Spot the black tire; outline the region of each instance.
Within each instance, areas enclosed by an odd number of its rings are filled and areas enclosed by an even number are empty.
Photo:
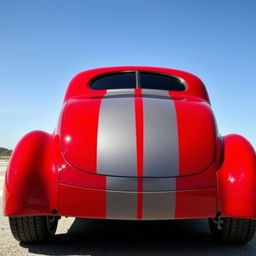
[[[48,241],[47,240],[52,239],[56,231],[59,217],[55,216],[31,216],[27,217],[9,217],[9,223],[11,231],[15,239],[21,242],[27,243]]]
[[[215,239],[221,242],[227,243],[238,244],[244,244],[248,242],[253,238],[256,228],[256,220],[249,219],[229,218],[220,218],[219,227],[218,226],[214,220],[215,219],[209,219],[209,223],[210,229],[212,234]]]

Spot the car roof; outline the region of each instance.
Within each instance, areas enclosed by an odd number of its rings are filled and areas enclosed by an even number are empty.
[[[188,72],[183,71],[169,68],[156,67],[148,66],[116,66],[114,67],[105,67],[92,69],[84,71],[79,73],[73,77],[69,84],[64,98],[64,102],[71,98],[79,96],[88,95],[94,96],[101,95],[105,94],[106,90],[94,90],[90,88],[90,82],[97,77],[102,75],[120,72],[129,71],[142,71],[146,72],[157,73],[172,76],[178,78],[184,82],[186,86],[186,90],[179,92],[170,91],[170,95],[174,97],[180,95],[200,98],[210,103],[208,95],[205,87],[203,82],[196,76]]]

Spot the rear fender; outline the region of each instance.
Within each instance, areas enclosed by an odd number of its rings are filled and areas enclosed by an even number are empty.
[[[239,135],[232,134],[224,137],[224,150],[223,163],[220,169],[217,173],[218,187],[218,208],[222,215],[229,217],[252,218],[256,218],[256,155],[254,150],[250,143],[246,139]]]
[[[52,214],[57,207],[57,192],[58,172],[55,167],[53,159],[56,141],[54,140],[54,136],[51,135],[42,131],[33,131],[24,136],[15,148],[8,165],[5,179],[3,201],[3,209],[4,215],[11,216],[42,215],[47,215]]]

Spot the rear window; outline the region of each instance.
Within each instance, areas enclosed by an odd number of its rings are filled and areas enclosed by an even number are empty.
[[[120,73],[110,74],[99,77],[92,81],[90,87],[95,90],[114,89],[119,89],[136,88],[136,77],[135,72],[123,72],[125,73]]]
[[[165,75],[153,73],[140,72],[140,84],[141,88],[154,89],[164,90],[181,91],[185,90],[185,87],[183,83],[178,79],[177,78]]]
[[[186,88],[184,84],[180,79],[170,76],[156,73],[144,72],[135,71],[133,72],[126,72],[114,73],[101,76],[96,78],[91,82],[90,87],[91,89],[95,90],[118,89],[132,89],[136,88],[152,89],[165,90],[180,91],[184,91]]]

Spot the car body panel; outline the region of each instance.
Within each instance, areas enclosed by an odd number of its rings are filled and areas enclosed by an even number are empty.
[[[93,218],[108,219],[141,220],[177,219],[205,218],[214,216],[216,212],[216,188],[210,188],[191,190],[186,190],[177,192],[171,191],[144,193],[138,193],[123,191],[111,191],[91,189],[60,184],[59,210],[61,215]],[[141,207],[139,207],[139,195],[142,196],[143,200]],[[79,200],[79,204],[75,203]]]
[[[254,149],[246,139],[238,135],[230,135],[223,137],[219,134],[206,90],[201,80],[195,76],[186,72],[171,69],[151,67],[124,66],[83,71],[71,80],[66,93],[56,130],[51,134],[40,131],[34,131],[24,136],[13,151],[7,170],[4,184],[3,203],[3,211],[6,216],[24,216],[47,215],[72,216],[86,218],[144,220],[204,218],[213,217],[217,214],[228,217],[256,218],[255,194],[256,180],[256,158]],[[185,91],[167,91],[146,89],[102,90],[91,90],[90,81],[100,75],[134,70],[135,71],[154,72],[173,76],[183,81],[187,87]]]
[[[59,146],[59,142],[51,135],[42,131],[33,131],[24,136],[18,144],[12,154],[6,172],[3,199],[3,210],[4,214],[12,216],[27,215],[45,215],[50,213],[52,209],[56,209],[57,205],[58,177],[58,172],[55,164],[55,160]]]
[[[63,116],[61,131],[61,146],[65,159],[73,166],[84,171],[112,176],[175,177],[192,174],[206,170],[215,160],[217,131],[214,118],[209,104],[203,101],[185,98],[172,98],[167,91],[162,92],[156,96],[143,90],[139,93],[131,89],[130,91],[126,90],[124,94],[115,91],[114,98],[110,89],[101,99],[89,98],[78,99],[74,98],[67,102]],[[140,142],[142,146],[142,156],[143,172],[139,174],[137,168],[137,146]],[[143,122],[140,136],[138,136],[139,122]],[[142,118],[136,118],[136,112],[142,111]],[[141,106],[136,103],[141,100]]]
[[[218,210],[225,216],[249,218],[256,218],[256,203],[255,205],[256,197],[256,156],[255,151],[248,141],[240,135],[232,134],[224,137],[223,163],[217,173],[218,195]]]

